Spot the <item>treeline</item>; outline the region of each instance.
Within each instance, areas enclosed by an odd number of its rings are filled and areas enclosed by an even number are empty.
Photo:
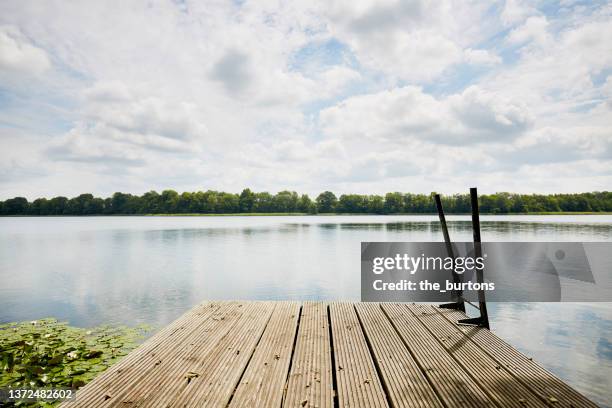
[[[30,202],[25,197],[17,197],[0,202],[0,215],[102,215],[125,214],[164,214],[187,213],[218,214],[253,213],[310,213],[390,214],[413,213],[436,213],[433,195],[402,193],[398,192],[388,193],[384,196],[373,195],[344,194],[339,197],[328,191],[322,193],[313,200],[307,195],[289,191],[282,191],[274,195],[267,192],[256,193],[246,188],[240,194],[212,191],[185,192],[180,194],[173,190],[165,190],[160,194],[154,191],[148,192],[140,196],[118,192],[107,198],[99,198],[89,194],[82,194],[75,198],[57,197],[49,199],[40,198]],[[544,212],[612,212],[612,191],[574,194],[532,195],[504,193],[481,195],[479,199],[481,212],[495,214]],[[468,193],[442,197],[446,213],[470,213],[470,199]]]

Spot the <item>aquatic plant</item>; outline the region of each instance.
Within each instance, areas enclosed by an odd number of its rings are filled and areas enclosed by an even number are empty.
[[[91,380],[134,348],[151,328],[144,326],[133,328],[121,326],[102,326],[89,329],[73,327],[64,322],[60,322],[55,319],[50,318],[28,322],[9,323],[0,325],[0,388],[79,388]]]

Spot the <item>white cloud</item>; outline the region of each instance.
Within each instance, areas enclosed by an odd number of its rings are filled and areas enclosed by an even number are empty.
[[[523,44],[527,42],[532,42],[536,45],[543,46],[550,42],[551,38],[548,32],[548,22],[546,18],[542,16],[535,17],[530,17],[520,26],[511,31],[508,36],[508,42],[512,44]]]
[[[84,125],[80,125],[75,127],[62,137],[55,140],[50,144],[47,150],[50,157],[57,160],[88,163],[112,165],[119,164],[123,167],[133,165],[143,165],[142,153],[138,152],[134,147],[127,146],[121,141],[125,141],[125,135],[119,132],[115,129],[109,128],[102,124],[96,124],[91,127]]]
[[[201,115],[196,104],[161,96],[155,96],[153,90],[141,93],[131,91],[123,84],[112,83],[108,85],[98,83],[91,89],[85,91],[85,99],[84,115],[88,121],[103,123],[107,126],[123,132],[156,136],[160,138],[182,141],[197,139],[204,139],[208,133],[205,123],[199,119]]]
[[[335,36],[349,45],[361,62],[367,66],[405,80],[422,81],[430,80],[437,77],[450,67],[464,61],[464,50],[468,49],[481,38],[481,33],[474,32],[474,23],[485,11],[484,5],[472,5],[467,12],[459,6],[444,1],[428,2],[416,0],[404,2],[389,1],[377,2],[334,2],[328,11],[330,31]],[[482,57],[482,53],[467,51],[466,59]]]
[[[467,48],[464,52],[464,58],[466,62],[470,64],[481,65],[492,65],[499,64],[503,61],[499,56],[486,50],[474,49]]]
[[[25,73],[37,75],[41,74],[50,68],[51,63],[45,51],[35,46],[28,41],[17,28],[9,26],[0,26],[0,70],[4,70],[15,73]]]
[[[81,117],[67,133],[51,142],[48,151],[51,157],[57,160],[100,163],[104,162],[128,166],[132,165],[143,166],[149,158],[151,165],[155,156],[148,155],[146,151],[155,151],[185,153],[194,153],[200,150],[201,142],[208,140],[209,133],[206,125],[201,119],[202,115],[195,104],[157,95],[153,96],[155,92],[142,86],[135,86],[131,89],[124,83],[118,81],[98,82],[83,92]]]
[[[347,84],[360,80],[362,76],[356,71],[344,66],[333,66],[333,67],[322,72],[319,77],[320,82],[323,84],[328,96],[332,96],[338,91],[342,90]]]
[[[509,26],[521,22],[528,17],[532,15],[537,14],[537,10],[533,7],[532,2],[520,0],[506,0],[500,18],[504,25]]]
[[[547,124],[559,122],[561,116],[577,121],[578,117],[570,112],[583,109],[584,103],[589,104],[602,96],[600,86],[593,82],[594,77],[601,74],[604,70],[612,68],[612,42],[605,40],[612,37],[612,16],[593,16],[579,24],[573,22],[571,26],[555,34],[548,32],[531,38],[521,50],[520,57],[517,63],[504,67],[481,80],[481,86],[491,92],[523,100],[540,120]]]
[[[248,88],[252,80],[250,72],[250,63],[248,55],[235,50],[229,50],[220,60],[215,63],[211,72],[212,78],[221,82],[230,93],[240,93]]]
[[[477,87],[470,87],[460,94],[456,94],[442,99],[437,99],[423,92],[419,87],[405,87],[379,93],[349,98],[338,105],[320,112],[322,125],[327,134],[347,139],[364,137],[375,142],[399,142],[406,143],[418,140],[439,144],[462,145],[473,143],[499,143],[515,137],[530,126],[532,118],[524,105],[516,101],[504,100],[493,94],[485,92]]]
[[[604,96],[608,98],[612,99],[612,76],[608,76],[606,79],[605,83],[602,85],[601,89]]]
[[[389,190],[440,191],[455,192],[474,182],[487,190],[565,191],[591,189],[610,183],[612,103],[612,41],[612,12],[609,6],[577,6],[548,13],[537,4],[513,1],[491,7],[489,3],[459,4],[448,1],[347,1],[315,4],[307,2],[148,3],[144,1],[61,4],[8,1],[0,3],[0,87],[5,88],[0,115],[0,195],[72,194],[92,189],[103,194],[122,188],[138,193],[154,188],[238,190],[246,186],[270,190],[382,192]]]

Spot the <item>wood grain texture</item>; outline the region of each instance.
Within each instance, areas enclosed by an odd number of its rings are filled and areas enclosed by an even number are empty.
[[[378,375],[363,332],[352,303],[332,303],[329,307],[335,362],[335,370],[337,381],[339,407],[388,407],[387,399]]]
[[[294,354],[288,379],[287,390],[282,407],[333,408],[334,386],[333,382],[330,333],[329,322],[326,303],[318,302],[305,302],[302,308]]]
[[[65,402],[62,407],[290,407],[294,408],[373,407],[453,408],[458,407],[566,407],[595,408],[595,404],[486,329],[457,325],[457,320],[465,317],[464,313],[423,304],[322,302],[227,302],[204,302],[186,313],[77,392],[77,400]]]

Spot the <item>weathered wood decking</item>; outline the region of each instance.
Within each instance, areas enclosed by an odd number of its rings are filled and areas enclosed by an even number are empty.
[[[197,306],[157,334],[78,392],[76,401],[64,404],[71,407],[143,406],[266,407],[538,407],[597,407],[592,402],[485,329],[455,325],[456,320],[465,316],[460,312],[437,308],[431,305],[378,303],[264,302],[208,302]]]

